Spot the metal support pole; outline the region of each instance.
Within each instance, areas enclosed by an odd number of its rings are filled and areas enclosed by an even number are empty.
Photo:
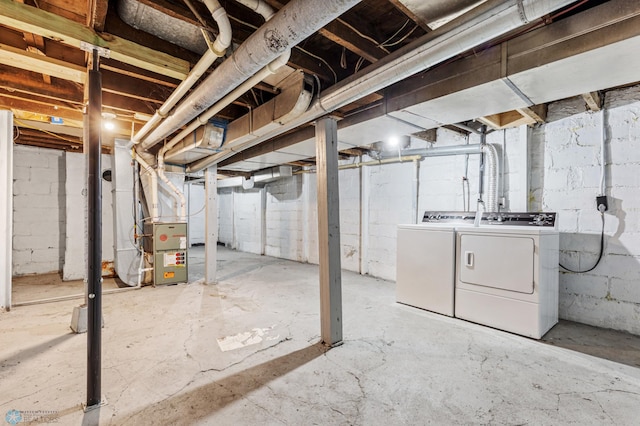
[[[0,111],[0,312],[3,308],[9,311],[11,307],[12,267],[13,201],[13,113],[7,109]]]
[[[484,183],[485,161],[485,156],[483,151],[481,151],[480,161],[479,168],[479,178],[478,203],[484,203]],[[481,129],[480,138],[480,145],[486,144],[486,137],[487,129],[486,125],[482,125]]]
[[[341,259],[339,202],[337,122],[335,118],[327,116],[320,119],[316,122],[316,144],[318,224],[320,291],[321,338],[324,344],[331,346],[342,344],[342,308],[341,285]]]
[[[218,207],[217,184],[217,164],[205,170],[205,284],[215,284],[217,271],[217,252],[218,230]]]
[[[93,49],[93,67],[89,72],[88,114],[89,140],[87,145],[88,167],[88,271],[87,324],[87,395],[86,408],[90,409],[101,404],[101,337],[102,315],[102,284],[101,279],[102,263],[102,232],[101,221],[102,211],[101,170],[101,112],[102,106],[101,79],[98,50]]]

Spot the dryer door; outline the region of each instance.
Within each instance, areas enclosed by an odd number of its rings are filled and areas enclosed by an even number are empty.
[[[534,267],[535,241],[529,237],[520,237],[485,235],[461,234],[460,239],[459,263],[460,281],[464,283],[507,290],[521,293],[532,294],[534,290]]]

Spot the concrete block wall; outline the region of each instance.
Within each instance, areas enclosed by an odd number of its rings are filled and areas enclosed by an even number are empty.
[[[533,208],[559,212],[561,262],[569,268],[583,270],[593,266],[598,256],[602,224],[600,215],[596,210],[595,196],[600,193],[601,163],[600,151],[604,117],[606,151],[605,193],[609,198],[609,210],[605,215],[605,251],[599,266],[591,272],[580,274],[560,272],[560,317],[567,319],[603,327],[619,329],[640,335],[640,86],[606,92],[604,112],[586,112],[583,99],[575,98],[550,104],[548,123],[534,132],[531,149],[531,199]]]
[[[13,254],[13,276],[63,271],[63,279],[82,279],[86,272],[85,242],[86,238],[85,227],[81,225],[85,222],[86,202],[85,163],[83,154],[27,146],[15,145],[14,150],[14,183],[13,187],[14,211]],[[102,226],[103,230],[103,260],[114,261],[113,242],[113,218],[111,183],[102,180],[103,198]],[[110,169],[111,157],[103,154],[102,159],[103,170]]]
[[[14,205],[13,218],[13,275],[17,276],[58,271],[62,269],[64,258],[66,208],[65,203],[65,170],[64,151],[14,145],[14,166],[13,201]]]

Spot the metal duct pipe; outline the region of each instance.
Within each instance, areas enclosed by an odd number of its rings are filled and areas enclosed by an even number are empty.
[[[146,124],[133,136],[132,141],[136,144],[140,143],[143,137],[157,125],[163,118],[167,116],[172,109],[211,66],[217,58],[221,57],[225,54],[226,48],[231,44],[231,26],[227,15],[225,11],[217,0],[203,0],[210,11],[219,28],[219,33],[216,39],[210,47],[192,69],[187,77],[180,84]]]
[[[567,5],[571,4],[576,0],[493,0],[487,2],[434,31],[427,34],[350,77],[333,86],[321,94],[319,98],[307,112],[288,124],[245,145],[243,150],[314,120],[341,107],[426,69],[491,40]],[[202,170],[210,165],[218,163],[234,154],[226,152],[213,155],[206,161],[200,160],[196,168],[190,167],[192,171]]]
[[[401,158],[418,156],[423,157],[432,157],[458,155],[477,154],[485,153],[487,165],[487,182],[488,192],[485,210],[489,212],[498,212],[498,159],[497,151],[494,145],[490,144],[476,144],[468,145],[464,145],[459,145],[433,148],[413,149],[403,150],[398,153],[384,153],[380,156],[386,160],[391,160],[395,158],[402,157]]]
[[[141,145],[144,150],[156,144],[162,139],[199,115],[212,105],[289,48],[300,42],[359,2],[359,0],[296,0],[286,5],[270,20],[253,33],[233,54],[210,74],[197,89],[175,108],[175,112],[152,131]]]

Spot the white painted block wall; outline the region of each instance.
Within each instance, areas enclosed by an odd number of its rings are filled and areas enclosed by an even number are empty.
[[[82,279],[86,270],[84,251],[86,236],[81,225],[84,221],[86,208],[84,156],[80,154],[34,147],[14,145],[14,190],[13,276],[62,271],[68,268],[68,272],[63,275],[65,279]],[[103,180],[103,248],[103,260],[113,261],[113,232],[111,184]],[[110,168],[110,156],[102,155],[103,170]],[[67,168],[67,158],[72,166]]]
[[[606,174],[606,193],[609,197],[609,210],[605,215],[605,249],[602,261],[596,269],[584,274],[560,273],[560,317],[567,319],[603,327],[621,329],[640,335],[640,86],[606,92],[605,121],[607,147]],[[533,208],[558,212],[560,216],[561,246],[561,262],[573,269],[588,269],[595,263],[599,249],[601,218],[597,211],[595,197],[600,193],[600,144],[602,132],[602,114],[586,112],[582,98],[575,98],[549,105],[548,125],[535,130],[532,142],[531,198]]]
[[[62,270],[64,258],[65,230],[65,172],[64,151],[14,145],[14,175],[13,192],[14,196],[13,229],[13,276],[29,274],[53,272]]]

